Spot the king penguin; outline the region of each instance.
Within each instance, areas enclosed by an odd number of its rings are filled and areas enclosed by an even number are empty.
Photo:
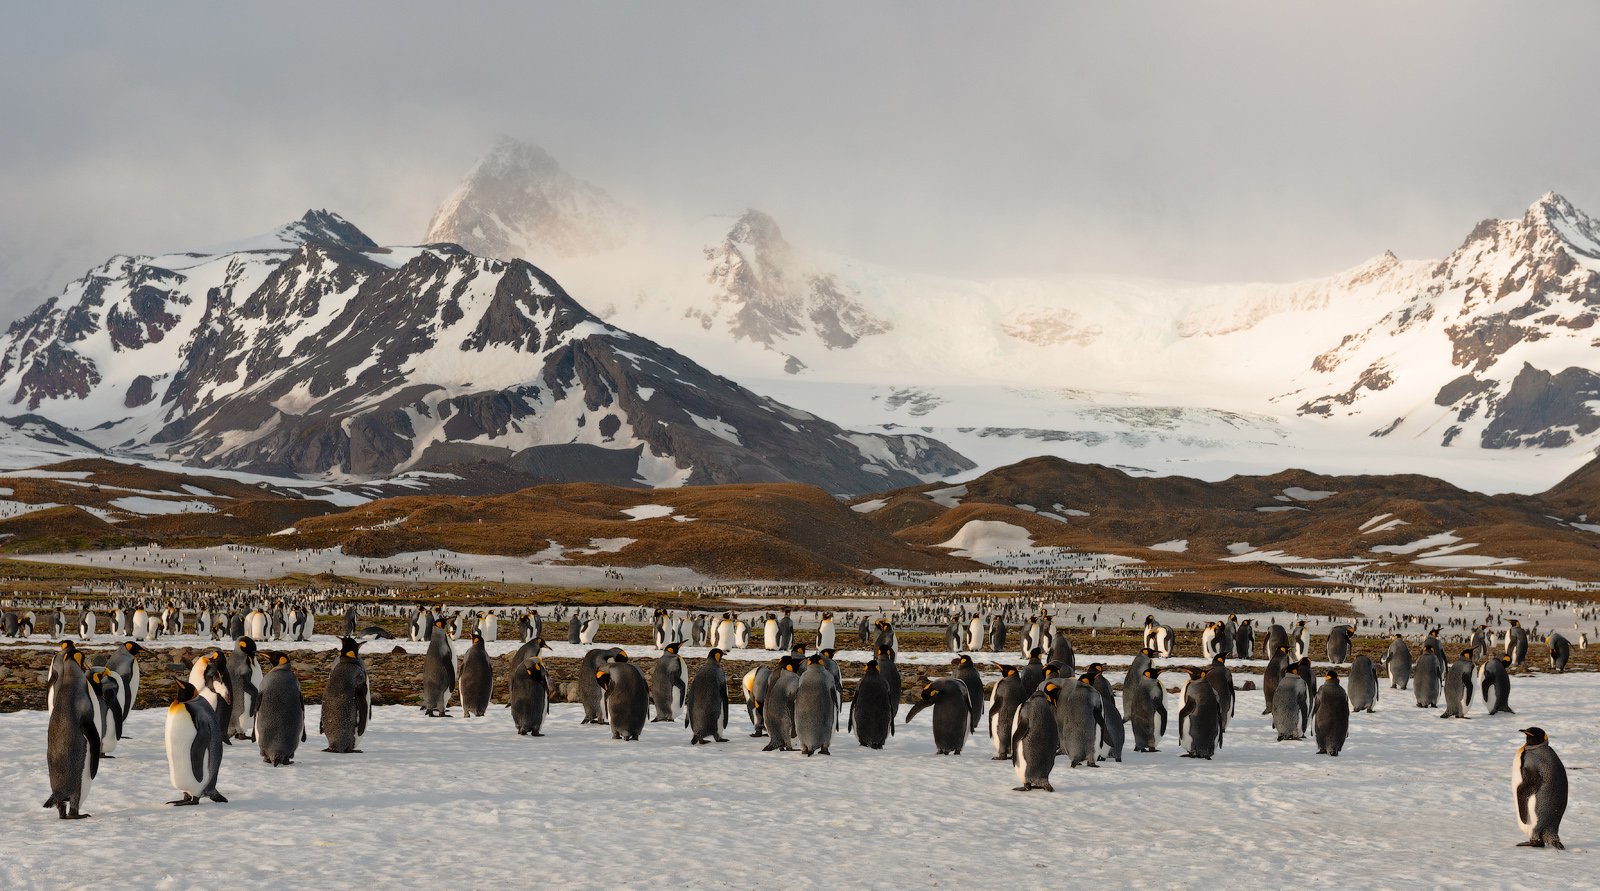
[[[690,680],[690,673],[686,662],[679,653],[683,641],[674,641],[666,645],[661,656],[657,658],[652,668],[650,679],[651,700],[655,708],[654,722],[674,722],[684,707]]]
[[[167,803],[173,805],[196,805],[208,789],[214,790],[214,780],[210,767],[211,738],[222,732],[215,722],[215,713],[194,687],[185,681],[180,681],[167,712],[164,735],[170,782],[183,797]],[[218,795],[217,800],[227,800]]]
[[[536,657],[521,662],[513,669],[510,680],[509,703],[513,720],[519,735],[542,736],[542,723],[549,710],[549,682],[542,661]]]
[[[275,767],[291,765],[299,744],[306,740],[304,702],[301,686],[287,653],[267,653],[270,669],[265,673],[261,688],[260,702],[255,715],[255,736],[263,761]]]
[[[92,780],[97,776],[102,752],[100,734],[96,726],[93,697],[89,690],[83,653],[78,652],[69,660],[65,660],[52,685],[54,707],[50,710],[47,729],[47,760],[51,792],[43,807],[56,807],[60,819],[79,819],[91,816],[80,811],[86,801]]]
[[[1013,790],[1025,792],[1035,789],[1053,792],[1049,779],[1061,746],[1056,710],[1062,687],[1052,680],[1042,685],[1016,712],[1011,732],[1012,760],[1015,773],[1022,785]]]
[[[882,749],[893,731],[893,717],[890,710],[889,688],[880,671],[876,660],[869,660],[865,665],[863,674],[857,683],[848,718],[847,730],[854,732],[860,745],[872,749]]]
[[[459,692],[463,716],[467,718],[480,717],[484,715],[490,703],[494,684],[493,667],[487,655],[485,641],[480,631],[474,629],[471,634],[471,644],[462,661],[459,680]]]
[[[1317,753],[1337,757],[1344,746],[1348,734],[1350,713],[1350,705],[1347,695],[1340,685],[1337,673],[1330,668],[1324,675],[1324,682],[1317,692],[1312,709],[1314,739],[1317,745]]]
[[[1518,825],[1528,839],[1518,846],[1565,848],[1559,838],[1559,827],[1568,803],[1568,783],[1564,763],[1550,745],[1548,734],[1540,727],[1521,729],[1526,741],[1517,751],[1512,772],[1513,794]]]
[[[323,694],[319,731],[327,738],[328,745],[323,751],[331,753],[358,753],[371,716],[370,682],[364,661],[359,654],[359,642],[349,636],[342,638],[339,655],[332,666]]]
[[[712,649],[688,685],[683,703],[686,724],[692,731],[691,745],[729,741],[721,734],[727,728],[729,705],[726,674],[722,666],[723,652],[719,649]],[[679,663],[687,673],[687,667],[680,658]]]

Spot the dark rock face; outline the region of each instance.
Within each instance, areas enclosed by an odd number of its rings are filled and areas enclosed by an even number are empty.
[[[972,467],[964,458],[928,437],[849,433],[824,420],[757,395],[668,349],[600,322],[545,273],[526,262],[479,258],[454,245],[384,250],[338,216],[315,210],[277,233],[278,243],[234,254],[150,259],[118,258],[68,288],[68,293],[12,327],[0,345],[0,395],[54,413],[83,415],[109,389],[137,446],[194,464],[275,473],[384,475],[434,464],[492,460],[543,479],[658,485],[764,481],[803,481],[839,494],[874,491]],[[171,364],[172,343],[183,344],[173,367],[142,367],[109,380],[89,356],[149,350]]]
[[[1570,367],[1554,375],[1524,364],[1506,395],[1499,401],[1497,413],[1481,435],[1484,448],[1537,447],[1554,448],[1569,444],[1574,437],[1589,434],[1600,428],[1600,418],[1585,404],[1600,399],[1600,376],[1584,368]]]

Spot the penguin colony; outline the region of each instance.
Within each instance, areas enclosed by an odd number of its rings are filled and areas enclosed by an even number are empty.
[[[1210,664],[1163,667],[1154,660],[1175,655],[1174,630],[1146,617],[1142,648],[1127,670],[1119,698],[1098,661],[1078,670],[1067,631],[1042,614],[1028,617],[1021,636],[1025,663],[993,665],[1000,677],[986,689],[975,661],[964,651],[951,659],[949,676],[928,679],[900,720],[903,687],[893,621],[861,619],[856,635],[873,649],[850,701],[844,730],[863,748],[882,749],[898,725],[929,711],[937,754],[961,755],[980,724],[986,727],[995,761],[1010,761],[1021,791],[1055,791],[1050,779],[1058,762],[1090,768],[1123,760],[1126,723],[1138,754],[1157,753],[1170,724],[1162,673],[1181,671],[1176,732],[1182,758],[1215,759],[1238,708],[1228,659],[1254,653],[1254,631],[1234,616],[1204,625],[1199,648]],[[260,651],[247,633],[196,658],[188,675],[178,681],[166,715],[164,741],[176,806],[229,801],[217,789],[224,748],[239,740],[254,742],[264,764],[290,766],[308,735],[300,683],[288,654]],[[727,650],[749,648],[752,628],[730,612],[708,626],[656,609],[652,637],[663,650],[648,678],[620,647],[596,647],[584,653],[578,687],[586,723],[607,726],[613,740],[637,741],[649,722],[684,723],[691,745],[728,742],[730,704],[722,661]],[[136,640],[125,641],[98,667],[70,640],[62,640],[49,672],[47,754],[51,806],[61,819],[79,819],[102,760],[112,756],[141,682],[138,656],[148,651]],[[787,649],[773,664],[758,665],[740,680],[753,737],[768,739],[763,750],[831,755],[845,703],[832,613],[822,613],[812,653],[795,640],[793,621],[768,613],[759,640],[767,650]],[[1373,712],[1382,695],[1375,662],[1362,655],[1349,664],[1347,690],[1336,667],[1312,672],[1310,635],[1301,621],[1290,629],[1274,623],[1266,630],[1265,710],[1279,742],[1313,738],[1317,754],[1337,757],[1347,744],[1352,713]],[[1416,653],[1396,634],[1382,660],[1393,691],[1410,689],[1417,708],[1442,708],[1440,718],[1467,718],[1476,692],[1489,714],[1509,712],[1510,669],[1527,659],[1528,634],[1513,620],[1491,653],[1488,631],[1480,625],[1452,662],[1435,627]],[[429,642],[421,679],[424,713],[447,718],[453,700],[466,718],[483,717],[493,699],[494,672],[484,644],[496,633],[492,614],[457,622],[418,609],[411,630]],[[1525,846],[1562,848],[1558,831],[1568,798],[1566,771],[1545,730],[1528,726],[1513,761],[1512,798]],[[358,640],[346,634],[327,680],[320,727],[330,753],[359,753],[372,716],[371,691]],[[518,621],[525,642],[513,657],[508,702],[517,734],[538,737],[549,710],[552,686],[540,654],[548,648],[536,610]],[[992,622],[951,618],[945,640],[953,651],[965,643],[1005,644]],[[1326,637],[1325,652],[1334,667],[1347,662],[1354,628],[1337,624]],[[685,630],[715,645],[696,668],[681,653]],[[582,643],[594,642],[599,620],[573,615],[567,631]],[[1546,636],[1552,669],[1563,670],[1571,648],[1554,632]],[[450,637],[464,624],[472,642],[459,664]],[[272,634],[271,617],[249,615],[244,628]]]

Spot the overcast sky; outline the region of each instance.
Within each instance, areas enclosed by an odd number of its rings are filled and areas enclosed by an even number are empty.
[[[641,208],[696,215],[758,207],[774,215],[794,241],[879,262],[965,275],[1107,272],[1201,280],[1294,278],[1335,272],[1388,248],[1408,257],[1443,255],[1482,217],[1515,215],[1547,189],[1600,213],[1600,115],[1594,114],[1600,3],[1353,2],[944,4],[908,3],[404,4],[275,3],[265,4],[12,4],[0,36],[0,318],[10,319],[108,255],[204,246],[266,231],[314,206],[335,209],[387,244],[416,242],[436,204],[500,132],[543,145],[571,171]]]

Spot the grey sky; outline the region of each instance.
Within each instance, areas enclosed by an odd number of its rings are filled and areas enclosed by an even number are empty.
[[[265,231],[313,206],[337,209],[384,243],[417,241],[437,202],[500,131],[543,145],[573,172],[635,205],[689,213],[764,208],[798,241],[881,262],[969,275],[1110,272],[1194,279],[1282,279],[1329,273],[1389,248],[1404,256],[1441,256],[1482,217],[1512,215],[1550,188],[1600,212],[1600,119],[1592,111],[1598,3],[1359,2],[623,4],[300,4],[11,4],[0,40],[0,317],[11,318],[106,255],[202,246]]]

